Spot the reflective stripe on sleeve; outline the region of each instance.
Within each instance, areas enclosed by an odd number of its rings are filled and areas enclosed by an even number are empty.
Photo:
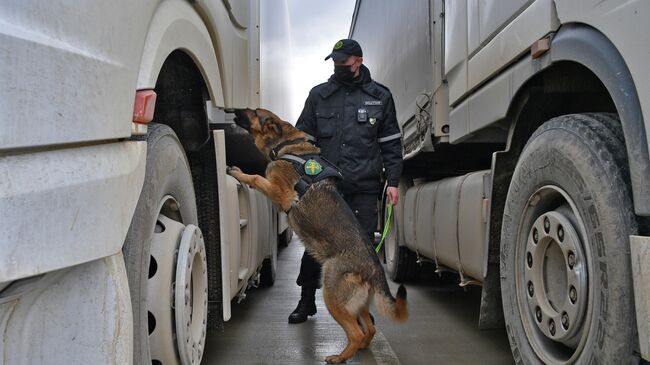
[[[397,133],[392,135],[384,137],[378,139],[378,142],[381,143],[387,142],[392,140],[397,139],[401,137],[401,133]]]

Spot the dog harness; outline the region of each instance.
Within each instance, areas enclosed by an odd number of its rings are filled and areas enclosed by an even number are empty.
[[[285,154],[277,158],[291,162],[297,172],[300,176],[300,180],[295,184],[294,188],[298,194],[299,198],[303,196],[310,186],[315,183],[331,177],[340,180],[343,178],[339,169],[332,163],[318,154],[310,154],[297,156],[289,154]]]

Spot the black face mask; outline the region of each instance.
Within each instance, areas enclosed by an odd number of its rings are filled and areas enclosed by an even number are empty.
[[[351,69],[352,65],[335,65],[334,68],[334,76],[340,81],[345,82],[349,82],[353,80],[355,76],[355,74]]]

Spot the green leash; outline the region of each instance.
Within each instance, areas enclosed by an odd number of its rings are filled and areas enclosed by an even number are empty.
[[[388,207],[388,215],[385,223],[380,242],[378,244],[375,249],[376,253],[378,253],[382,246],[384,241],[390,230],[392,225],[392,218],[393,204],[389,202]]]

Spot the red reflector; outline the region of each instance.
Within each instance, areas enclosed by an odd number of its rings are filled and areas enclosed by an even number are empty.
[[[536,41],[531,47],[530,50],[532,58],[535,59],[540,57],[546,52],[550,49],[550,39],[547,37]]]
[[[136,92],[133,115],[133,122],[143,124],[149,123],[153,120],[155,105],[157,96],[154,90],[140,90]]]

